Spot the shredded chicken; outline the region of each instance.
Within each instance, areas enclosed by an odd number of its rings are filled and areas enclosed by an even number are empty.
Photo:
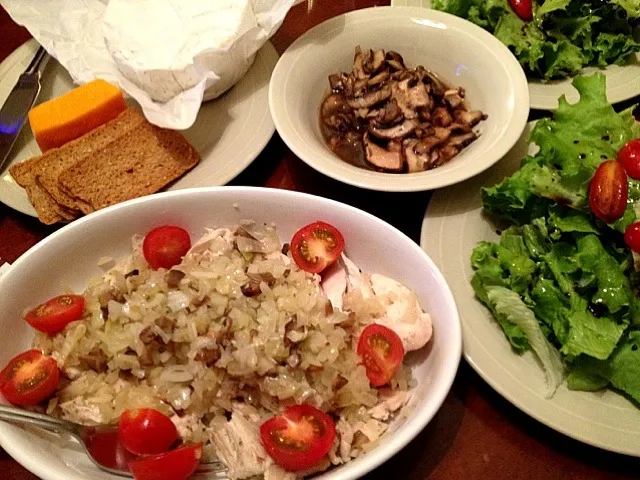
[[[78,423],[91,425],[104,423],[103,417],[98,406],[93,404],[81,397],[77,397],[72,400],[65,402],[59,404],[62,414],[63,419],[71,420]]]
[[[228,467],[228,475],[231,480],[248,478],[257,475],[264,474],[273,462],[262,446],[259,435],[259,424],[251,420],[237,410],[232,413],[231,419],[223,427],[210,430],[210,439],[220,460]]]
[[[392,415],[394,413],[404,406],[408,401],[410,397],[409,392],[403,391],[393,391],[387,388],[382,388],[378,390],[380,402],[369,410],[368,413],[375,419],[383,421],[387,421]]]

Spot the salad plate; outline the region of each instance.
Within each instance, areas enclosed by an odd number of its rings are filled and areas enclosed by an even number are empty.
[[[421,234],[421,245],[438,266],[447,280],[457,302],[462,324],[464,357],[482,378],[507,400],[532,417],[561,433],[588,444],[611,451],[640,457],[640,409],[624,396],[611,390],[593,392],[569,390],[565,381],[560,385],[553,396],[549,398],[545,374],[537,357],[530,350],[521,355],[515,354],[504,333],[487,308],[475,297],[471,282],[474,273],[470,261],[471,253],[480,241],[496,242],[500,237],[495,225],[487,220],[482,211],[481,187],[494,185],[515,172],[526,154],[534,154],[537,146],[528,144],[527,139],[535,123],[531,122],[514,148],[496,165],[482,174],[465,182],[434,193],[424,217]]]
[[[177,190],[191,187],[224,185],[248,167],[264,148],[274,133],[275,127],[268,108],[268,87],[271,74],[278,60],[278,55],[271,43],[267,42],[256,56],[254,63],[245,76],[228,92],[216,100],[204,103],[193,126],[182,132],[201,155],[201,162],[190,172],[170,186],[167,190]],[[14,181],[8,171],[10,165],[41,154],[29,127],[25,125],[14,146],[9,161],[0,173],[0,202],[27,215],[37,216],[35,210],[29,201],[25,190]],[[30,40],[18,48],[0,64],[0,105],[5,101],[19,76],[28,65],[38,47],[36,40]],[[39,102],[56,97],[73,88],[72,79],[66,71],[55,59],[51,59],[43,75]]]
[[[583,74],[590,74],[597,71],[603,72],[607,78],[607,96],[610,103],[614,104],[628,100],[640,94],[640,53],[636,53],[631,59],[628,64],[623,66],[611,65],[602,69],[591,67],[583,68]],[[531,109],[552,110],[558,108],[558,98],[564,94],[570,102],[575,102],[578,98],[577,94],[571,85],[571,78],[561,79],[562,80],[545,81],[534,79],[528,79]],[[406,6],[431,8],[433,0],[391,0],[391,6]]]

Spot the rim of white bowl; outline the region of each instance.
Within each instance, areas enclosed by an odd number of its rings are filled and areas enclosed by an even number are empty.
[[[398,7],[382,6],[356,10],[329,19],[309,30],[295,40],[281,56],[272,74],[269,89],[269,105],[276,129],[285,143],[297,157],[322,174],[350,185],[371,190],[394,192],[408,192],[432,190],[461,182],[480,173],[495,164],[509,151],[519,138],[527,123],[530,110],[529,90],[526,76],[518,61],[505,45],[484,29],[466,20],[444,12],[418,7]],[[455,172],[442,171],[438,168],[420,173],[392,174],[367,170],[349,164],[334,156],[329,150],[323,155],[307,151],[286,114],[281,99],[286,98],[286,78],[298,59],[302,57],[305,49],[299,47],[311,38],[325,36],[332,31],[345,30],[345,19],[354,20],[359,18],[380,19],[398,18],[413,22],[417,19],[445,23],[449,26],[475,36],[487,46],[487,51],[499,59],[506,70],[513,86],[513,112],[506,129],[492,149],[494,159],[487,163],[469,163],[467,168],[457,168]]]
[[[279,195],[291,198],[291,202],[301,198],[307,198],[325,205],[327,209],[342,208],[364,217],[406,239],[414,254],[424,259],[438,281],[443,287],[451,317],[447,320],[452,326],[452,343],[449,350],[450,354],[445,357],[443,369],[447,377],[434,384],[430,394],[435,401],[430,409],[422,410],[416,407],[417,415],[412,423],[407,423],[393,433],[386,444],[380,445],[363,457],[363,461],[352,464],[348,463],[334,474],[330,471],[325,473],[335,480],[349,480],[358,478],[373,470],[396,454],[416,437],[427,425],[439,410],[451,388],[457,372],[462,352],[462,339],[460,318],[454,297],[442,273],[426,252],[405,234],[394,226],[363,210],[331,199],[301,192],[273,188],[238,186],[215,186],[213,187],[200,187],[160,193],[134,199],[108,207],[81,218],[63,227],[37,243],[15,261],[9,270],[0,280],[0,286],[14,275],[18,275],[22,264],[29,261],[28,257],[31,253],[44,248],[50,243],[67,234],[69,230],[83,228],[85,224],[94,222],[103,216],[117,215],[119,211],[135,205],[156,201],[161,198],[192,196],[219,191],[224,192],[252,192],[252,201],[260,201],[260,196]],[[52,470],[52,466],[39,460],[38,456],[21,448],[21,429],[0,421],[0,445],[9,455],[34,474],[42,478],[54,480],[70,480],[69,471],[58,469]],[[77,479],[84,478],[79,473]],[[122,478],[112,475],[112,479]]]

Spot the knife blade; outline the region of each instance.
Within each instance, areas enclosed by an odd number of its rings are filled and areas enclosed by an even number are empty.
[[[21,74],[16,84],[0,109],[0,174],[3,167],[20,132],[26,120],[29,111],[33,106],[41,90],[41,75],[50,57],[43,47],[39,47],[27,69]]]

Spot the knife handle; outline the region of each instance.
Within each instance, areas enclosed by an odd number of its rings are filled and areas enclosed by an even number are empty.
[[[44,48],[40,46],[31,62],[23,74],[31,75],[37,72],[41,72],[44,68],[50,57]]]

